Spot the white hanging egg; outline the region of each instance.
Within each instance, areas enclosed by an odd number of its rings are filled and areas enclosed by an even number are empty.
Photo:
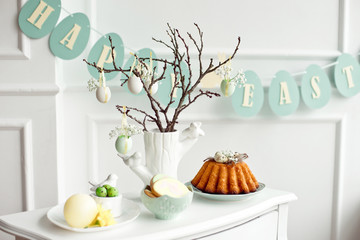
[[[111,96],[111,92],[109,87],[98,87],[96,91],[96,98],[97,98],[99,102],[103,103],[107,103],[110,100]]]
[[[228,81],[224,79],[225,80],[222,80],[220,87],[222,92],[225,97],[229,97],[230,96],[234,93],[236,85],[228,82]]]
[[[132,139],[131,137],[127,137],[122,135],[118,137],[115,143],[115,147],[118,152],[122,154],[126,154],[131,150],[132,146]]]
[[[157,82],[153,84],[150,90],[150,94],[152,95],[156,94],[156,93],[158,89],[158,82]],[[151,81],[147,81],[146,80],[145,85],[148,90],[151,83]]]
[[[135,94],[139,94],[141,91],[143,87],[142,83],[140,78],[134,75],[133,75],[129,77],[128,82],[128,88],[131,93]]]

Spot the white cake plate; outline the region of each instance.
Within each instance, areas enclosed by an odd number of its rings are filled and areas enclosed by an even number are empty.
[[[204,192],[198,189],[189,182],[185,184],[187,185],[191,185],[193,189],[195,194],[205,198],[214,200],[223,201],[238,201],[248,199],[252,197],[260,192],[265,188],[265,184],[259,182],[259,186],[257,190],[255,192],[251,192],[246,194],[213,194]]]
[[[58,205],[50,209],[47,213],[47,218],[54,224],[61,228],[72,231],[77,232],[85,232],[83,233],[103,231],[112,229],[117,228],[131,222],[136,219],[139,215],[141,210],[138,204],[130,200],[123,198],[122,201],[122,205],[123,213],[118,217],[114,218],[117,223],[113,225],[104,227],[79,228],[74,228],[69,226],[65,220],[63,212],[64,204]]]

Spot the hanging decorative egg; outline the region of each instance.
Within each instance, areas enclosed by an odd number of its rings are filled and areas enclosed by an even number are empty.
[[[227,80],[223,79],[225,80],[222,80],[220,87],[222,92],[225,97],[229,97],[230,96],[234,93],[236,85],[232,83]]]
[[[131,93],[135,94],[139,94],[141,91],[143,87],[142,83],[140,78],[134,75],[133,75],[129,77],[128,81],[127,85],[128,83],[128,88]]]
[[[98,101],[102,103],[106,103],[110,100],[111,96],[111,92],[109,88],[110,87],[106,87],[102,86],[103,87],[98,87],[96,91],[96,97]]]
[[[96,91],[96,97],[98,101],[102,103],[106,103],[110,100],[111,96],[111,92],[109,87],[106,87],[106,82],[105,78],[104,73],[105,72],[101,71],[99,79],[99,86]]]
[[[123,135],[122,135],[118,137],[115,143],[115,147],[118,152],[122,154],[126,154],[131,150],[132,144],[132,139],[131,137],[127,137]]]
[[[156,94],[156,93],[158,89],[158,82],[157,82],[153,84],[150,90],[150,94],[152,95]],[[148,90],[151,83],[151,81],[147,81],[146,80],[145,85]]]

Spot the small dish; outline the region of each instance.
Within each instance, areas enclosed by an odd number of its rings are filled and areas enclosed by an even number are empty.
[[[74,228],[69,226],[65,220],[63,212],[64,204],[58,205],[50,209],[47,213],[48,220],[57,226],[64,229],[76,232],[84,232],[82,233],[95,232],[109,230],[117,228],[131,222],[136,219],[139,215],[141,210],[138,204],[130,200],[123,198],[121,207],[123,210],[120,216],[115,218],[116,224],[110,226],[102,227],[79,228]]]
[[[120,216],[122,212],[122,208],[121,204],[122,200],[122,194],[117,195],[119,196],[113,197],[100,197],[96,195],[93,193],[91,193],[90,196],[94,199],[97,204],[99,204],[105,209],[111,210],[111,212],[114,218],[118,217]]]
[[[158,197],[150,197],[143,191],[146,189],[150,190],[150,186],[146,186],[141,192],[141,199],[144,205],[148,210],[154,214],[156,218],[164,220],[174,219],[180,215],[190,204],[192,201],[193,196],[193,192],[192,187],[187,185],[189,192],[181,198],[176,198],[165,195]]]
[[[259,182],[259,186],[257,190],[255,192],[251,192],[246,194],[213,194],[204,192],[198,189],[191,184],[191,182],[186,183],[187,186],[191,185],[193,189],[195,194],[205,198],[214,200],[223,201],[238,201],[248,199],[252,197],[260,192],[265,188],[265,184]]]

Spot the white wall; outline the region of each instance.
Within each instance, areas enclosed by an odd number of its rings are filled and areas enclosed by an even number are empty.
[[[87,181],[102,179],[112,172],[120,175],[120,191],[140,191],[142,183],[124,164],[116,155],[114,140],[109,140],[108,133],[116,125],[121,124],[121,115],[115,110],[115,105],[143,106],[144,98],[132,96],[119,87],[119,77],[109,82],[112,92],[112,100],[106,105],[98,103],[93,93],[87,92],[86,83],[90,76],[81,58],[86,58],[91,47],[100,36],[95,31],[91,31],[91,41],[82,56],[70,61],[63,61],[52,57],[47,45],[47,37],[40,40],[31,40],[17,37],[19,32],[15,22],[17,7],[14,0],[12,11],[4,11],[10,19],[11,26],[4,30],[14,39],[24,39],[32,54],[4,36],[0,37],[1,73],[5,72],[0,79],[0,163],[10,162],[0,176],[7,179],[11,172],[15,172],[14,182],[19,186],[25,185],[19,180],[22,175],[19,163],[23,139],[30,128],[32,137],[26,146],[31,146],[35,188],[34,199],[36,208],[63,201],[70,195],[77,192],[86,192],[88,188]],[[360,139],[360,118],[359,95],[351,98],[342,98],[334,87],[330,102],[321,110],[311,110],[301,103],[296,113],[287,117],[277,117],[272,113],[266,100],[263,108],[256,117],[248,119],[239,118],[234,111],[229,98],[199,100],[182,114],[178,129],[184,129],[192,120],[202,121],[206,134],[184,158],[180,164],[178,172],[181,181],[190,181],[206,157],[214,153],[208,149],[230,149],[249,153],[248,163],[258,179],[269,187],[295,192],[299,199],[290,205],[289,218],[289,239],[358,239],[360,222],[360,211],[359,167],[360,149],[356,146]],[[226,1],[127,1],[104,0],[100,1],[76,1],[62,0],[63,7],[71,12],[84,12],[89,16],[93,27],[102,33],[115,32],[119,34],[128,48],[126,52],[150,46],[160,57],[170,57],[169,51],[150,40],[154,37],[166,40],[166,22],[182,31],[196,33],[193,22],[197,22],[204,32],[205,51],[204,56],[206,62],[212,57],[216,58],[218,53],[230,54],[236,42],[236,37],[241,35],[242,41],[239,53],[233,63],[234,68],[252,69],[258,73],[264,86],[269,86],[272,77],[278,70],[286,70],[292,73],[303,72],[309,64],[324,65],[333,62],[343,51],[356,55],[360,46],[360,35],[356,27],[359,20],[360,2],[355,0],[288,1],[284,0]],[[45,177],[56,175],[46,187],[57,185],[54,195],[49,196],[37,191],[43,188],[40,183]],[[17,203],[6,203],[12,212],[23,210],[20,199]],[[134,149],[143,151],[142,137],[135,137]],[[18,93],[23,88],[36,89],[29,94]],[[56,95],[55,74],[61,91]],[[50,173],[41,172],[45,163]],[[44,142],[50,142],[50,147],[43,148]],[[334,69],[330,68],[326,71],[331,76]],[[5,210],[0,209],[0,214],[6,214]],[[46,131],[40,130],[40,126],[46,127]],[[24,69],[21,73],[13,68]],[[61,17],[68,15],[64,10]],[[0,4],[5,5],[5,0],[1,0]]]
[[[0,170],[0,188],[5,190],[0,197],[0,215],[40,208],[54,205],[58,202],[57,167],[56,105],[55,96],[60,90],[55,81],[55,58],[47,47],[47,38],[36,40],[30,40],[21,32],[17,24],[17,18],[23,1],[10,1],[0,0],[1,33],[0,40]],[[13,239],[0,232],[0,239]]]

